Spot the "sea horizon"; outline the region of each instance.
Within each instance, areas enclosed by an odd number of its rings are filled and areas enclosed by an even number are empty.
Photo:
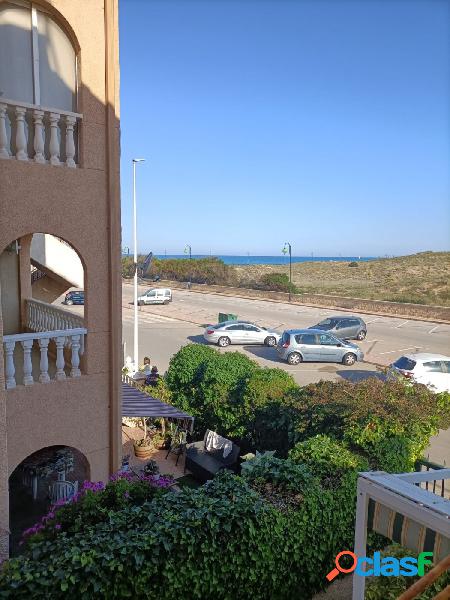
[[[215,254],[192,254],[192,259],[213,258],[217,258],[221,260],[226,264],[231,265],[256,265],[260,264],[283,265],[289,264],[289,256],[265,255],[237,255]],[[350,256],[291,256],[292,263],[313,262],[364,262],[374,260],[381,257]],[[162,254],[154,253],[153,257],[163,260],[176,259],[190,259],[186,254]],[[125,252],[124,256],[128,256]]]

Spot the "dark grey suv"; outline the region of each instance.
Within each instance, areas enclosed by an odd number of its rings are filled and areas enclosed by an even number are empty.
[[[367,334],[367,327],[365,323],[361,318],[352,316],[332,316],[311,327],[311,329],[326,331],[333,334],[336,337],[340,339],[351,339],[364,340]]]

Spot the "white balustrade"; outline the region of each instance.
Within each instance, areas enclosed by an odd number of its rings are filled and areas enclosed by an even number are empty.
[[[82,316],[38,300],[30,299],[26,299],[26,325],[27,329],[37,332],[44,332],[54,330],[84,328],[84,319]],[[84,335],[80,340],[80,354],[84,354]]]
[[[27,161],[31,158],[34,162],[42,164],[48,163],[54,166],[65,165],[70,168],[76,168],[77,143],[76,143],[78,130],[83,114],[53,109],[7,99],[1,98],[0,107],[0,159],[16,158],[21,161]],[[32,147],[33,151],[30,156],[27,150]],[[15,136],[11,136],[11,131],[15,132]]]
[[[37,343],[40,353],[40,361],[39,366],[40,372],[39,383],[47,383],[51,381],[49,370],[49,341],[54,341],[56,348],[56,368],[55,379],[61,381],[67,378],[67,371],[70,378],[80,377],[81,373],[79,368],[80,360],[80,342],[88,332],[84,327],[58,330],[8,335],[3,336],[5,364],[6,389],[12,389],[19,385],[32,385],[36,383],[33,376],[33,365],[32,356],[34,344]],[[65,347],[70,351],[70,358],[67,362],[64,352]],[[23,373],[22,379],[18,381],[18,371]],[[18,345],[22,351],[15,354],[15,350]],[[17,360],[21,360],[21,368],[16,364]]]

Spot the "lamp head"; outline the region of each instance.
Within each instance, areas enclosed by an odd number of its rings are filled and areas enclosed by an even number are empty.
[[[145,159],[143,158],[134,158],[133,157],[132,162],[135,163],[145,162]]]

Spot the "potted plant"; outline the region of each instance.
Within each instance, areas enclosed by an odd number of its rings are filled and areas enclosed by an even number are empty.
[[[141,458],[149,458],[151,454],[154,447],[152,440],[147,434],[147,419],[143,416],[142,420],[144,432],[144,435],[142,439],[134,441],[134,450],[136,457]]]
[[[143,470],[144,474],[146,475],[159,476],[159,468],[155,460],[150,460],[145,466]]]

